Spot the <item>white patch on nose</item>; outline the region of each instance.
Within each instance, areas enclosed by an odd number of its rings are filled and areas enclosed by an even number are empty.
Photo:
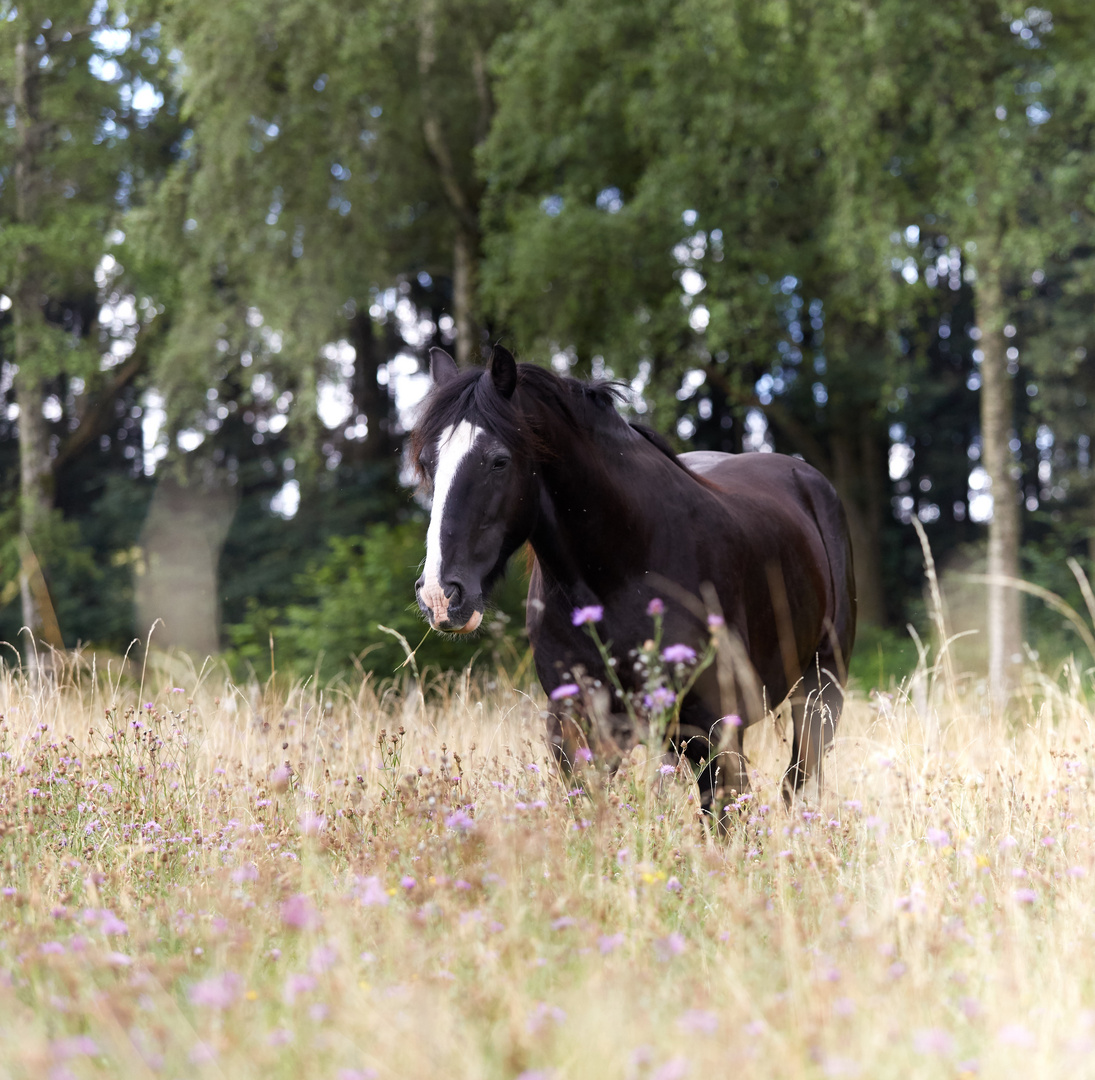
[[[427,548],[424,572],[424,581],[420,591],[422,601],[431,613],[431,621],[435,627],[447,618],[449,600],[446,596],[440,580],[442,564],[442,525],[452,485],[460,466],[472,449],[482,430],[468,421],[462,421],[457,425],[446,428],[438,440],[433,502],[427,537]]]

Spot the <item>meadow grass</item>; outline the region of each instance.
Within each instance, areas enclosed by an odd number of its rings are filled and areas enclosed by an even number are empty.
[[[1029,672],[1024,695],[1001,717],[974,684],[921,672],[893,694],[851,694],[830,758],[821,805],[785,809],[777,787],[789,750],[774,719],[746,733],[755,786],[718,836],[699,813],[691,779],[638,752],[611,778],[592,763],[573,776],[559,775],[545,749],[541,693],[459,677],[400,688],[233,687],[224,677],[148,678],[143,689],[74,667],[37,689],[12,672],[0,676],[0,923],[0,1076],[52,1078],[107,1076],[569,1078],[1095,1076],[1095,864],[1091,713],[1074,670],[1052,680]]]

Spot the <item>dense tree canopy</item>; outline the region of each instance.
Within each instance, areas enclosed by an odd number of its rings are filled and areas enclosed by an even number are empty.
[[[269,668],[270,654],[332,673],[354,662],[390,675],[403,653],[378,624],[414,637],[409,591],[423,519],[401,468],[402,434],[425,387],[425,350],[444,343],[466,364],[501,336],[526,359],[627,382],[630,409],[686,447],[799,453],[831,477],[849,510],[863,619],[878,629],[920,619],[920,548],[909,522],[923,523],[941,564],[1031,577],[1080,600],[1063,555],[1087,556],[1095,529],[1090,453],[1093,113],[1095,14],[1077,0],[1047,10],[982,0],[947,5],[867,0],[585,0],[238,3],[67,0],[49,5],[0,4],[0,95],[9,121],[0,131],[0,316],[4,406],[0,436],[7,543],[0,555],[0,637],[13,642],[24,622],[49,643],[125,645],[145,618],[163,506],[181,506],[214,546],[212,632],[240,663]],[[1016,591],[990,585],[993,680],[1003,687],[1021,624]],[[499,649],[426,642],[420,659],[448,665]],[[517,584],[493,628],[502,636],[521,622]],[[1034,630],[1049,643],[1056,625],[1032,610]]]

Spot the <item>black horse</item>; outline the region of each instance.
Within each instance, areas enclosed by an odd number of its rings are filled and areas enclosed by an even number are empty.
[[[844,509],[829,481],[802,460],[776,454],[674,453],[656,433],[624,420],[615,409],[618,391],[610,382],[584,383],[515,359],[497,346],[488,369],[461,370],[444,350],[431,349],[432,388],[413,432],[411,450],[421,477],[434,491],[424,571],[415,588],[419,607],[436,630],[467,634],[479,626],[487,597],[511,555],[528,540],[534,555],[526,622],[540,681],[548,694],[578,674],[607,686],[604,661],[584,626],[574,626],[575,608],[603,607],[598,630],[609,646],[624,690],[636,690],[632,651],[651,635],[650,601],[664,602],[664,640],[704,651],[714,624],[721,643],[718,661],[704,671],[682,704],[674,743],[701,764],[700,787],[705,805],[719,804],[749,786],[741,744],[742,730],[791,696],[793,755],[784,783],[788,799],[811,777],[820,783],[821,760],[839,717],[857,615],[852,560]],[[618,744],[634,736],[617,695],[602,690],[599,708],[586,696],[585,736],[607,729]],[[571,760],[581,734],[568,724],[566,705],[552,712],[551,735],[558,757]]]

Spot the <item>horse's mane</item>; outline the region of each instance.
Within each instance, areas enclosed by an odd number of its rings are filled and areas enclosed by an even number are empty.
[[[564,428],[572,439],[593,429],[620,435],[632,429],[686,472],[691,473],[662,436],[643,424],[627,422],[617,411],[615,406],[626,398],[626,388],[621,382],[606,380],[581,381],[530,363],[518,363],[515,393],[508,400],[497,391],[488,369],[475,368],[462,371],[443,384],[435,385],[426,399],[411,436],[411,458],[421,477],[421,455],[436,443],[445,429],[466,420],[494,434],[515,454],[530,458],[552,456],[550,430]]]

